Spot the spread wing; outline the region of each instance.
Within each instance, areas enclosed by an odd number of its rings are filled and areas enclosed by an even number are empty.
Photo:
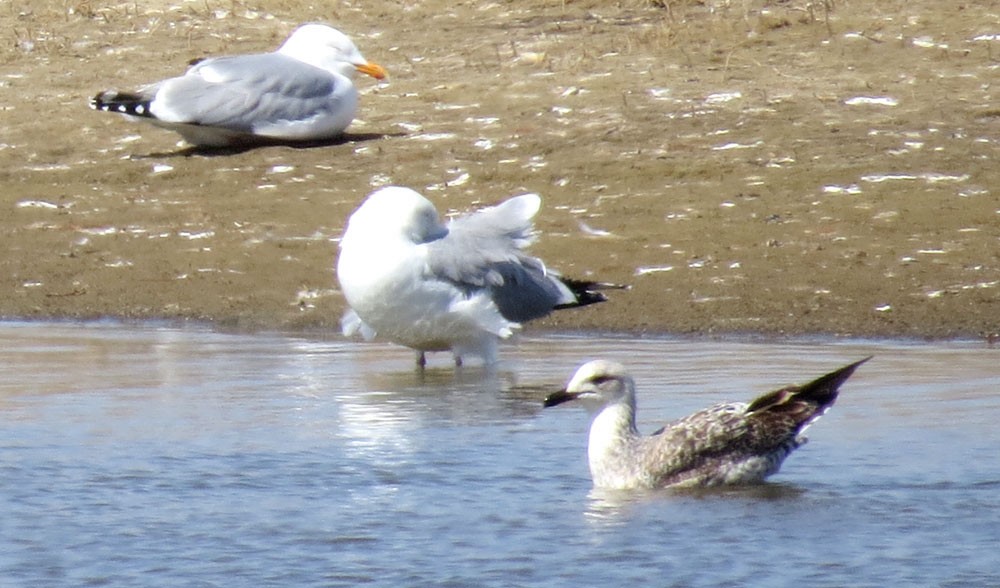
[[[435,277],[451,283],[468,294],[487,291],[505,319],[516,322],[523,322],[549,314],[557,305],[572,302],[576,299],[558,277],[547,271],[541,260],[526,254],[523,250],[535,239],[531,219],[539,208],[540,200],[537,195],[530,194],[509,199],[500,205],[454,220],[448,225],[448,235],[427,244],[427,271]]]

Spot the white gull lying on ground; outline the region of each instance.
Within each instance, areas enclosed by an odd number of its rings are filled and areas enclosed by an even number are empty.
[[[726,403],[714,405],[671,423],[649,436],[641,436],[636,427],[635,383],[621,364],[600,360],[592,361],[580,367],[564,390],[551,394],[543,404],[548,407],[577,399],[593,414],[588,447],[589,465],[594,485],[601,488],[624,489],[676,486],[710,486],[759,482],[778,471],[784,459],[808,440],[802,435],[807,427],[825,413],[836,400],[839,386],[869,357],[830,373],[802,386],[789,386],[761,396],[749,403]]]
[[[184,75],[147,85],[134,92],[103,91],[91,100],[91,108],[120,114],[178,132],[189,143],[200,146],[222,146],[272,142],[316,141],[339,137],[354,118],[357,105],[357,92],[352,81],[356,70],[382,80],[387,72],[380,66],[366,61],[352,41],[340,31],[323,24],[306,24],[295,30],[277,51],[270,53],[211,58],[195,63]]]
[[[451,350],[459,366],[464,355],[480,356],[488,364],[496,363],[498,340],[509,337],[521,323],[547,315],[554,310],[588,305],[607,300],[598,290],[620,286],[562,278],[547,269],[542,261],[522,251],[533,241],[532,220],[542,203],[539,195],[527,194],[442,224],[433,204],[415,191],[401,187],[386,187],[373,192],[350,217],[340,243],[337,276],[350,308],[341,322],[345,336],[360,332],[368,339],[380,336],[418,351],[418,365],[425,366],[425,352]]]

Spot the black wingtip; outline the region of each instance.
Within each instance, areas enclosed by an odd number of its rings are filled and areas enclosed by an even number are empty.
[[[839,386],[851,376],[858,367],[870,360],[875,356],[871,355],[862,359],[843,367],[820,378],[815,382],[820,382],[828,379],[834,386]]]
[[[104,91],[91,98],[89,102],[90,108],[95,110],[151,118],[156,118],[150,111],[150,101],[136,94],[121,93],[116,91]]]
[[[822,376],[811,382],[802,386],[800,391],[795,395],[799,398],[812,400],[820,406],[826,406],[832,404],[836,399],[839,387],[851,376],[858,367],[870,360],[874,356],[869,356]]]
[[[555,307],[556,310],[571,308],[576,308],[607,301],[607,296],[601,291],[610,290],[628,290],[632,286],[602,282],[598,282],[565,278],[560,278],[560,281],[567,286],[576,298],[576,302],[562,304]]]
[[[799,386],[788,386],[763,395],[752,401],[747,408],[747,413],[765,410],[796,410],[803,401],[814,407],[810,414],[821,414],[836,401],[839,391],[839,387],[851,376],[858,367],[873,357],[869,356],[818,378],[806,384]],[[791,402],[793,400],[801,402]]]

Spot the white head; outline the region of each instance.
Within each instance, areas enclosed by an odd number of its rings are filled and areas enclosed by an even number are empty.
[[[565,388],[548,396],[543,403],[546,408],[578,399],[590,413],[597,413],[609,405],[623,404],[634,411],[635,402],[634,381],[626,372],[624,366],[618,363],[604,360],[594,360],[585,364],[578,369]]]
[[[347,35],[332,27],[322,24],[312,23],[300,26],[287,39],[277,52],[316,67],[353,79],[355,72],[359,71],[378,79],[383,79],[387,74],[386,70],[379,65],[367,62],[356,46]]]
[[[634,382],[620,363],[601,360],[595,360],[585,364],[578,369],[564,390],[553,393],[545,399],[544,406],[549,407],[573,400],[579,400],[592,416],[588,445],[588,460],[592,478],[596,486],[603,487],[624,488],[633,485],[634,473],[627,458],[639,436],[635,421],[635,401]]]
[[[342,243],[352,237],[353,233],[370,236],[377,239],[389,236],[399,236],[417,244],[429,242],[444,237],[449,230],[440,222],[438,212],[432,203],[414,190],[405,187],[389,186],[377,190],[370,194],[358,209],[350,216]]]

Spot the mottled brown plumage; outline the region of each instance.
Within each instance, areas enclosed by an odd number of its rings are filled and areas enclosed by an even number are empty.
[[[548,396],[544,406],[553,406],[569,400],[581,400],[593,415],[588,450],[591,473],[596,486],[615,488],[682,486],[704,486],[758,482],[777,472],[785,458],[807,440],[801,434],[835,402],[839,387],[868,357],[800,386],[788,386],[763,395],[748,403],[727,403],[715,405],[668,424],[650,436],[641,436],[635,427],[635,385],[620,364],[600,360],[587,363],[579,369],[565,389]]]

